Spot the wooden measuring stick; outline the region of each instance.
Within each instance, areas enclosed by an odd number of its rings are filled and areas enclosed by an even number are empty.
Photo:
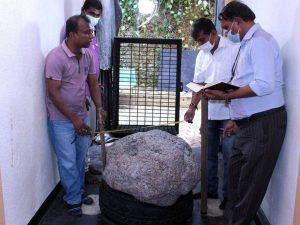
[[[207,196],[208,184],[207,177],[208,157],[208,101],[202,94],[201,101],[201,208],[201,214],[207,214]]]
[[[107,155],[105,143],[105,137],[103,132],[104,130],[104,125],[101,120],[101,118],[99,118],[100,135],[101,145],[102,155],[103,171],[104,171],[106,164],[106,155]]]

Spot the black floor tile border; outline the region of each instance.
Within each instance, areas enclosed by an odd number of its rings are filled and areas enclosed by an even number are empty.
[[[39,224],[46,213],[49,209],[51,205],[59,193],[62,189],[60,182],[59,182],[50,194],[33,217],[28,224],[29,225],[35,225]],[[254,220],[256,225],[271,225],[266,216],[261,208],[260,208]]]
[[[268,220],[265,214],[262,209],[263,208],[260,208],[254,220],[256,225],[271,225],[271,224]]]
[[[61,191],[62,187],[60,183],[60,181],[56,186],[43,203],[36,213],[33,217],[28,224],[29,225],[35,225],[39,224],[43,217],[46,213],[50,207],[52,203],[59,193]]]

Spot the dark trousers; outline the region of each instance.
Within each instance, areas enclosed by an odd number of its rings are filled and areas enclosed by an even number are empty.
[[[223,198],[228,197],[228,161],[231,151],[234,142],[235,136],[225,137],[221,139],[220,137],[226,124],[227,124],[228,120],[209,120],[208,123],[208,194],[212,196],[213,195],[218,195],[218,186],[219,182],[218,171],[218,164],[219,160],[218,156],[220,143],[222,147],[223,163],[224,168],[223,179],[223,185],[222,189],[223,193]]]
[[[277,109],[264,112],[245,120],[237,122],[239,128],[229,161],[229,176],[228,181],[229,201],[226,209],[225,216],[228,225],[249,225],[255,216],[260,206],[265,194],[283,143],[286,131],[287,118],[286,109],[283,107]]]

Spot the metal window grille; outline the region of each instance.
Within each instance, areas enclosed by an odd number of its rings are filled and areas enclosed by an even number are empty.
[[[154,128],[163,130],[173,134],[177,134],[180,126],[175,122],[179,120],[179,112],[181,81],[181,69],[182,41],[179,39],[157,39],[135,38],[116,38],[114,48],[114,62],[112,87],[113,91],[112,118],[112,129],[123,130],[126,134],[142,131],[146,131]]]

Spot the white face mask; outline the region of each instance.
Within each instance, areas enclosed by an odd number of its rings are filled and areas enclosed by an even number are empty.
[[[209,40],[207,42],[200,46],[200,49],[206,52],[208,52],[212,50],[214,46],[214,44],[211,44],[210,39],[211,39],[211,35],[210,34]]]
[[[99,22],[100,18],[96,18],[92,16],[88,15],[86,15],[87,17],[90,21],[92,26],[95,27]]]

